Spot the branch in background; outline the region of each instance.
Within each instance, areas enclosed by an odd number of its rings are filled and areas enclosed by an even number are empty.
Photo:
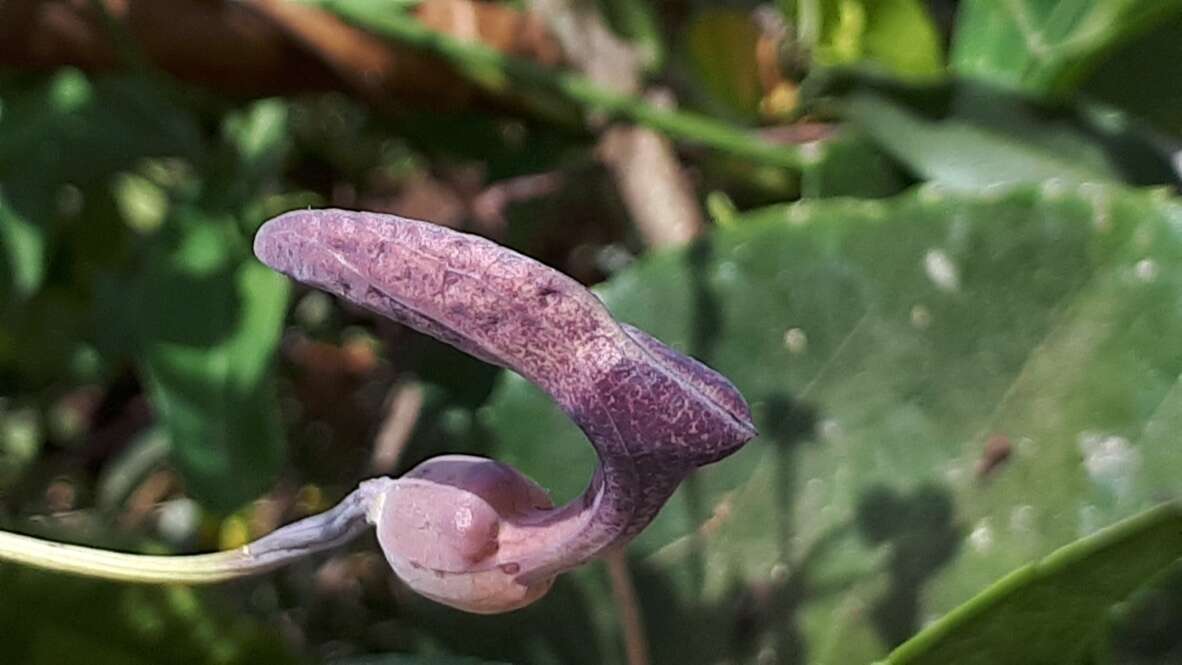
[[[648,641],[636,588],[628,564],[627,556],[623,550],[616,550],[605,557],[609,575],[614,604],[617,609],[624,636],[625,653],[628,665],[649,665],[650,661]]]
[[[674,146],[668,138],[649,128],[623,125],[607,129],[600,138],[598,154],[610,171],[631,218],[648,246],[657,248],[676,247],[686,244],[700,233],[706,225],[693,188],[678,161]],[[568,60],[596,84],[620,94],[638,95],[641,87],[641,59],[625,42],[612,33],[592,6],[585,6],[563,0],[532,0],[529,6],[550,25],[560,41]]]
[[[397,384],[391,389],[387,398],[386,413],[374,442],[370,463],[370,472],[379,475],[390,474],[394,472],[414,432],[424,401],[424,391],[421,384],[413,380]]]
[[[565,55],[591,82],[622,95],[635,95],[641,89],[640,58],[627,43],[617,37],[600,17],[596,7],[587,3],[572,3],[565,0],[528,0],[527,7],[545,21],[555,35]]]
[[[285,31],[287,35],[313,53],[372,105],[386,108],[398,102],[408,88],[422,91],[426,97],[448,101],[457,106],[468,102],[480,91],[455,72],[447,63],[417,49],[408,49],[353,27],[320,9],[288,0],[254,0],[246,5]],[[559,48],[536,17],[502,5],[468,0],[423,0],[405,20],[413,20],[430,29],[462,39],[478,42],[494,50],[552,65],[560,60]]]
[[[534,18],[500,5],[466,0],[425,0],[410,14],[376,11],[370,0],[323,0],[322,5],[361,30],[341,23],[324,10],[280,0],[221,2],[213,0],[100,0],[6,0],[0,3],[0,66],[45,70],[72,65],[93,73],[117,69],[121,62],[102,9],[137,42],[136,47],[151,63],[179,79],[230,94],[260,96],[311,91],[343,90],[385,107],[408,100],[451,105],[518,100],[554,119],[577,123],[570,110],[624,119],[659,131],[672,139],[701,145],[764,164],[796,169],[802,163],[797,150],[767,143],[752,133],[701,114],[661,109],[638,98],[610,91],[584,77],[551,68],[558,50]]]
[[[520,90],[549,96],[555,106],[573,103],[590,113],[627,120],[659,131],[671,138],[708,147],[760,163],[798,170],[802,162],[799,152],[793,148],[767,143],[751,132],[697,113],[663,109],[636,97],[611,92],[583,76],[547,68],[530,61],[505,55],[480,43],[464,41],[428,28],[411,17],[392,14],[375,14],[366,0],[330,0],[324,5],[349,22],[402,44],[422,49],[445,60],[490,92],[505,94]]]
[[[672,145],[667,138],[652,130],[634,126],[621,126],[609,129],[603,136],[599,145],[599,155],[611,171],[618,190],[633,220],[648,246],[655,248],[675,247],[685,245],[703,230],[705,221],[689,179],[678,161]]]
[[[471,214],[481,226],[481,233],[486,236],[497,237],[503,234],[508,222],[505,212],[510,204],[523,202],[552,194],[562,186],[563,176],[558,171],[520,176],[491,184],[474,197],[470,204]]]
[[[408,99],[437,104],[468,104],[484,94],[440,60],[416,48],[398,45],[346,24],[324,11],[285,0],[226,2],[211,0],[101,0],[6,0],[0,3],[0,66],[44,70],[71,65],[95,74],[120,68],[118,51],[101,11],[105,10],[150,62],[174,77],[233,95],[254,96],[340,90],[383,105]],[[463,0],[426,0],[416,8],[416,18],[432,30],[455,31],[478,38],[489,47],[551,65],[558,60],[558,48],[536,19],[501,5]]]

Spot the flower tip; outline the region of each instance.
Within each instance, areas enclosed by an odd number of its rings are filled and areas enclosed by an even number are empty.
[[[256,234],[253,245],[254,254],[262,263],[279,272],[290,274],[299,259],[294,250],[289,238],[308,237],[309,225],[322,211],[304,209],[286,212],[270,219],[262,224]]]

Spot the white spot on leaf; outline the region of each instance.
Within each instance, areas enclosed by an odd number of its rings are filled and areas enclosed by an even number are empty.
[[[1092,481],[1108,488],[1120,497],[1124,496],[1131,490],[1134,476],[1140,465],[1140,453],[1125,437],[1092,432],[1082,432],[1078,440],[1079,450],[1083,456],[1084,467]]]
[[[722,261],[717,268],[717,275],[719,280],[725,282],[733,282],[737,280],[740,272],[737,265],[734,261]]]
[[[804,331],[799,328],[791,328],[785,332],[783,340],[785,346],[791,353],[798,354],[802,353],[807,349],[808,339]]]
[[[818,430],[822,439],[831,442],[839,440],[844,436],[844,430],[838,422],[832,419],[825,419],[819,425]]]
[[[798,203],[789,207],[787,214],[788,222],[793,225],[802,225],[808,222],[811,215],[811,212],[805,204]]]
[[[788,566],[781,562],[778,562],[772,566],[769,572],[770,581],[776,584],[783,583],[788,577]]]
[[[1139,281],[1147,283],[1154,281],[1157,275],[1158,269],[1156,262],[1150,259],[1142,259],[1135,264],[1134,273],[1136,277]]]
[[[969,535],[969,541],[974,550],[978,553],[983,554],[987,552],[992,548],[994,541],[994,534],[988,516],[980,520]]]
[[[924,268],[929,279],[941,290],[948,292],[958,291],[960,284],[958,267],[946,253],[939,249],[932,249],[927,252],[924,258]]]

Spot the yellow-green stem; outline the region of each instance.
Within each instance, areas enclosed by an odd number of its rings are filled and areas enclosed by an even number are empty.
[[[132,554],[54,542],[23,535],[0,532],[0,559],[52,571],[125,582],[197,584],[213,583],[269,570],[279,564],[260,566],[252,560],[245,546],[234,550],[208,554],[180,556],[161,556]]]
[[[385,477],[364,482],[332,509],[285,526],[255,541],[233,550],[207,554],[164,556],[127,553],[50,541],[29,536],[0,531],[0,561],[7,561],[51,571],[118,581],[143,583],[208,584],[267,572],[310,554],[337,547],[351,540],[368,528],[371,509],[394,481]]]

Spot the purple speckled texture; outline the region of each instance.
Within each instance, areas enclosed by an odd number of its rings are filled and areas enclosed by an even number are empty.
[[[575,501],[593,512],[579,532],[522,563],[523,576],[541,577],[569,569],[636,536],[653,518],[690,470],[730,455],[756,434],[746,401],[725,377],[635,328],[617,323],[593,294],[572,279],[540,263],[480,237],[390,215],[336,210],[308,210],[284,214],[266,223],[256,236],[255,253],[270,267],[437,338],[479,358],[516,371],[546,391],[583,430],[598,453],[601,466],[585,495]]]

